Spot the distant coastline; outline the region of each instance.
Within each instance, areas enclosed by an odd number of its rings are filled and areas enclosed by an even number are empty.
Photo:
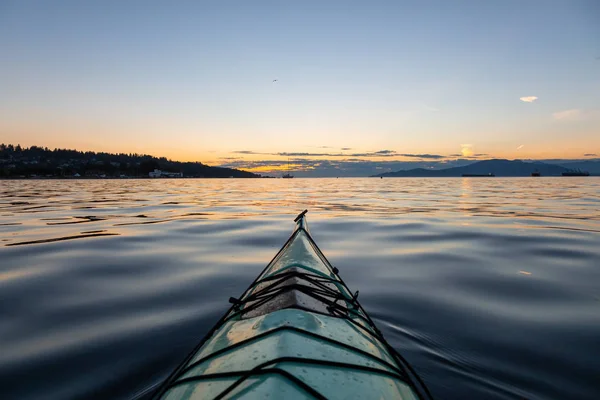
[[[263,176],[249,172],[232,168],[212,167],[199,162],[180,162],[148,155],[132,154],[118,154],[99,152],[85,152],[68,149],[50,149],[37,146],[25,147],[9,144],[0,144],[0,179],[154,179],[203,178],[259,178]]]
[[[587,176],[580,169],[582,163],[578,163],[569,168],[569,164],[564,164],[560,165],[541,162],[528,162],[520,160],[492,159],[488,160],[477,161],[464,166],[441,169],[431,169],[419,168],[389,172],[373,175],[373,177],[530,177],[534,174],[534,176],[548,177],[569,176]],[[587,175],[600,175],[600,162],[596,161],[585,162],[583,167],[596,168],[598,172],[594,171]]]
[[[142,176],[125,176],[121,177],[107,176],[106,177],[98,176],[65,177],[59,176],[16,176],[12,177],[0,176],[0,181],[19,180],[98,180],[102,179],[107,180],[158,180],[156,179],[165,180],[190,179],[228,179],[232,178],[255,179],[264,179],[269,178],[274,179],[273,177],[267,176],[260,176],[258,175],[253,177],[217,176],[185,176],[177,178],[162,177],[160,178],[153,178]]]

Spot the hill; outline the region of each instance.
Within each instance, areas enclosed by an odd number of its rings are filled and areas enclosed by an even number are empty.
[[[149,172],[157,169],[167,172],[182,173],[184,177],[226,178],[230,177],[243,178],[255,178],[261,176],[253,173],[232,168],[212,167],[199,162],[183,162],[173,161],[163,157],[158,158],[150,155],[85,152],[65,149],[56,149],[52,150],[36,146],[25,148],[18,146],[0,144],[0,177],[7,178],[42,177],[53,178],[81,176],[93,178],[102,177],[148,177]]]
[[[491,159],[475,162],[465,166],[433,170],[419,168],[379,174],[373,176],[380,177],[459,177],[465,174],[473,174],[482,175],[493,174],[496,176],[515,177],[524,176],[530,176],[532,172],[537,171],[543,176],[559,176],[570,169],[561,166],[539,162],[526,162],[519,160]]]

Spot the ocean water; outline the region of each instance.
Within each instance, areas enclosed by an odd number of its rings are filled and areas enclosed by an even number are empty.
[[[353,179],[284,179],[0,181],[0,398],[9,399],[142,398],[150,393],[179,363],[228,308],[227,298],[241,294],[291,234],[295,215],[306,208],[312,236],[352,290],[360,289],[360,301],[389,341],[416,369],[437,399],[492,399],[600,399],[600,178],[541,178]]]

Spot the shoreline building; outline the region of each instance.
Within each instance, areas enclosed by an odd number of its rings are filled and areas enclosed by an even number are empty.
[[[154,171],[150,172],[149,173],[149,177],[152,178],[182,178],[184,173],[180,172],[172,172],[162,171],[158,169],[154,169]]]

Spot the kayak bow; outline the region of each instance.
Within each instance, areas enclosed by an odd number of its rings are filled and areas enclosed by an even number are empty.
[[[406,361],[387,342],[358,302],[358,292],[352,293],[312,239],[306,223],[306,210],[295,219],[296,227],[292,235],[273,259],[239,299],[231,298],[232,307],[158,390],[154,398],[171,400],[180,399],[264,398],[321,399],[426,399],[431,397],[425,385]]]

